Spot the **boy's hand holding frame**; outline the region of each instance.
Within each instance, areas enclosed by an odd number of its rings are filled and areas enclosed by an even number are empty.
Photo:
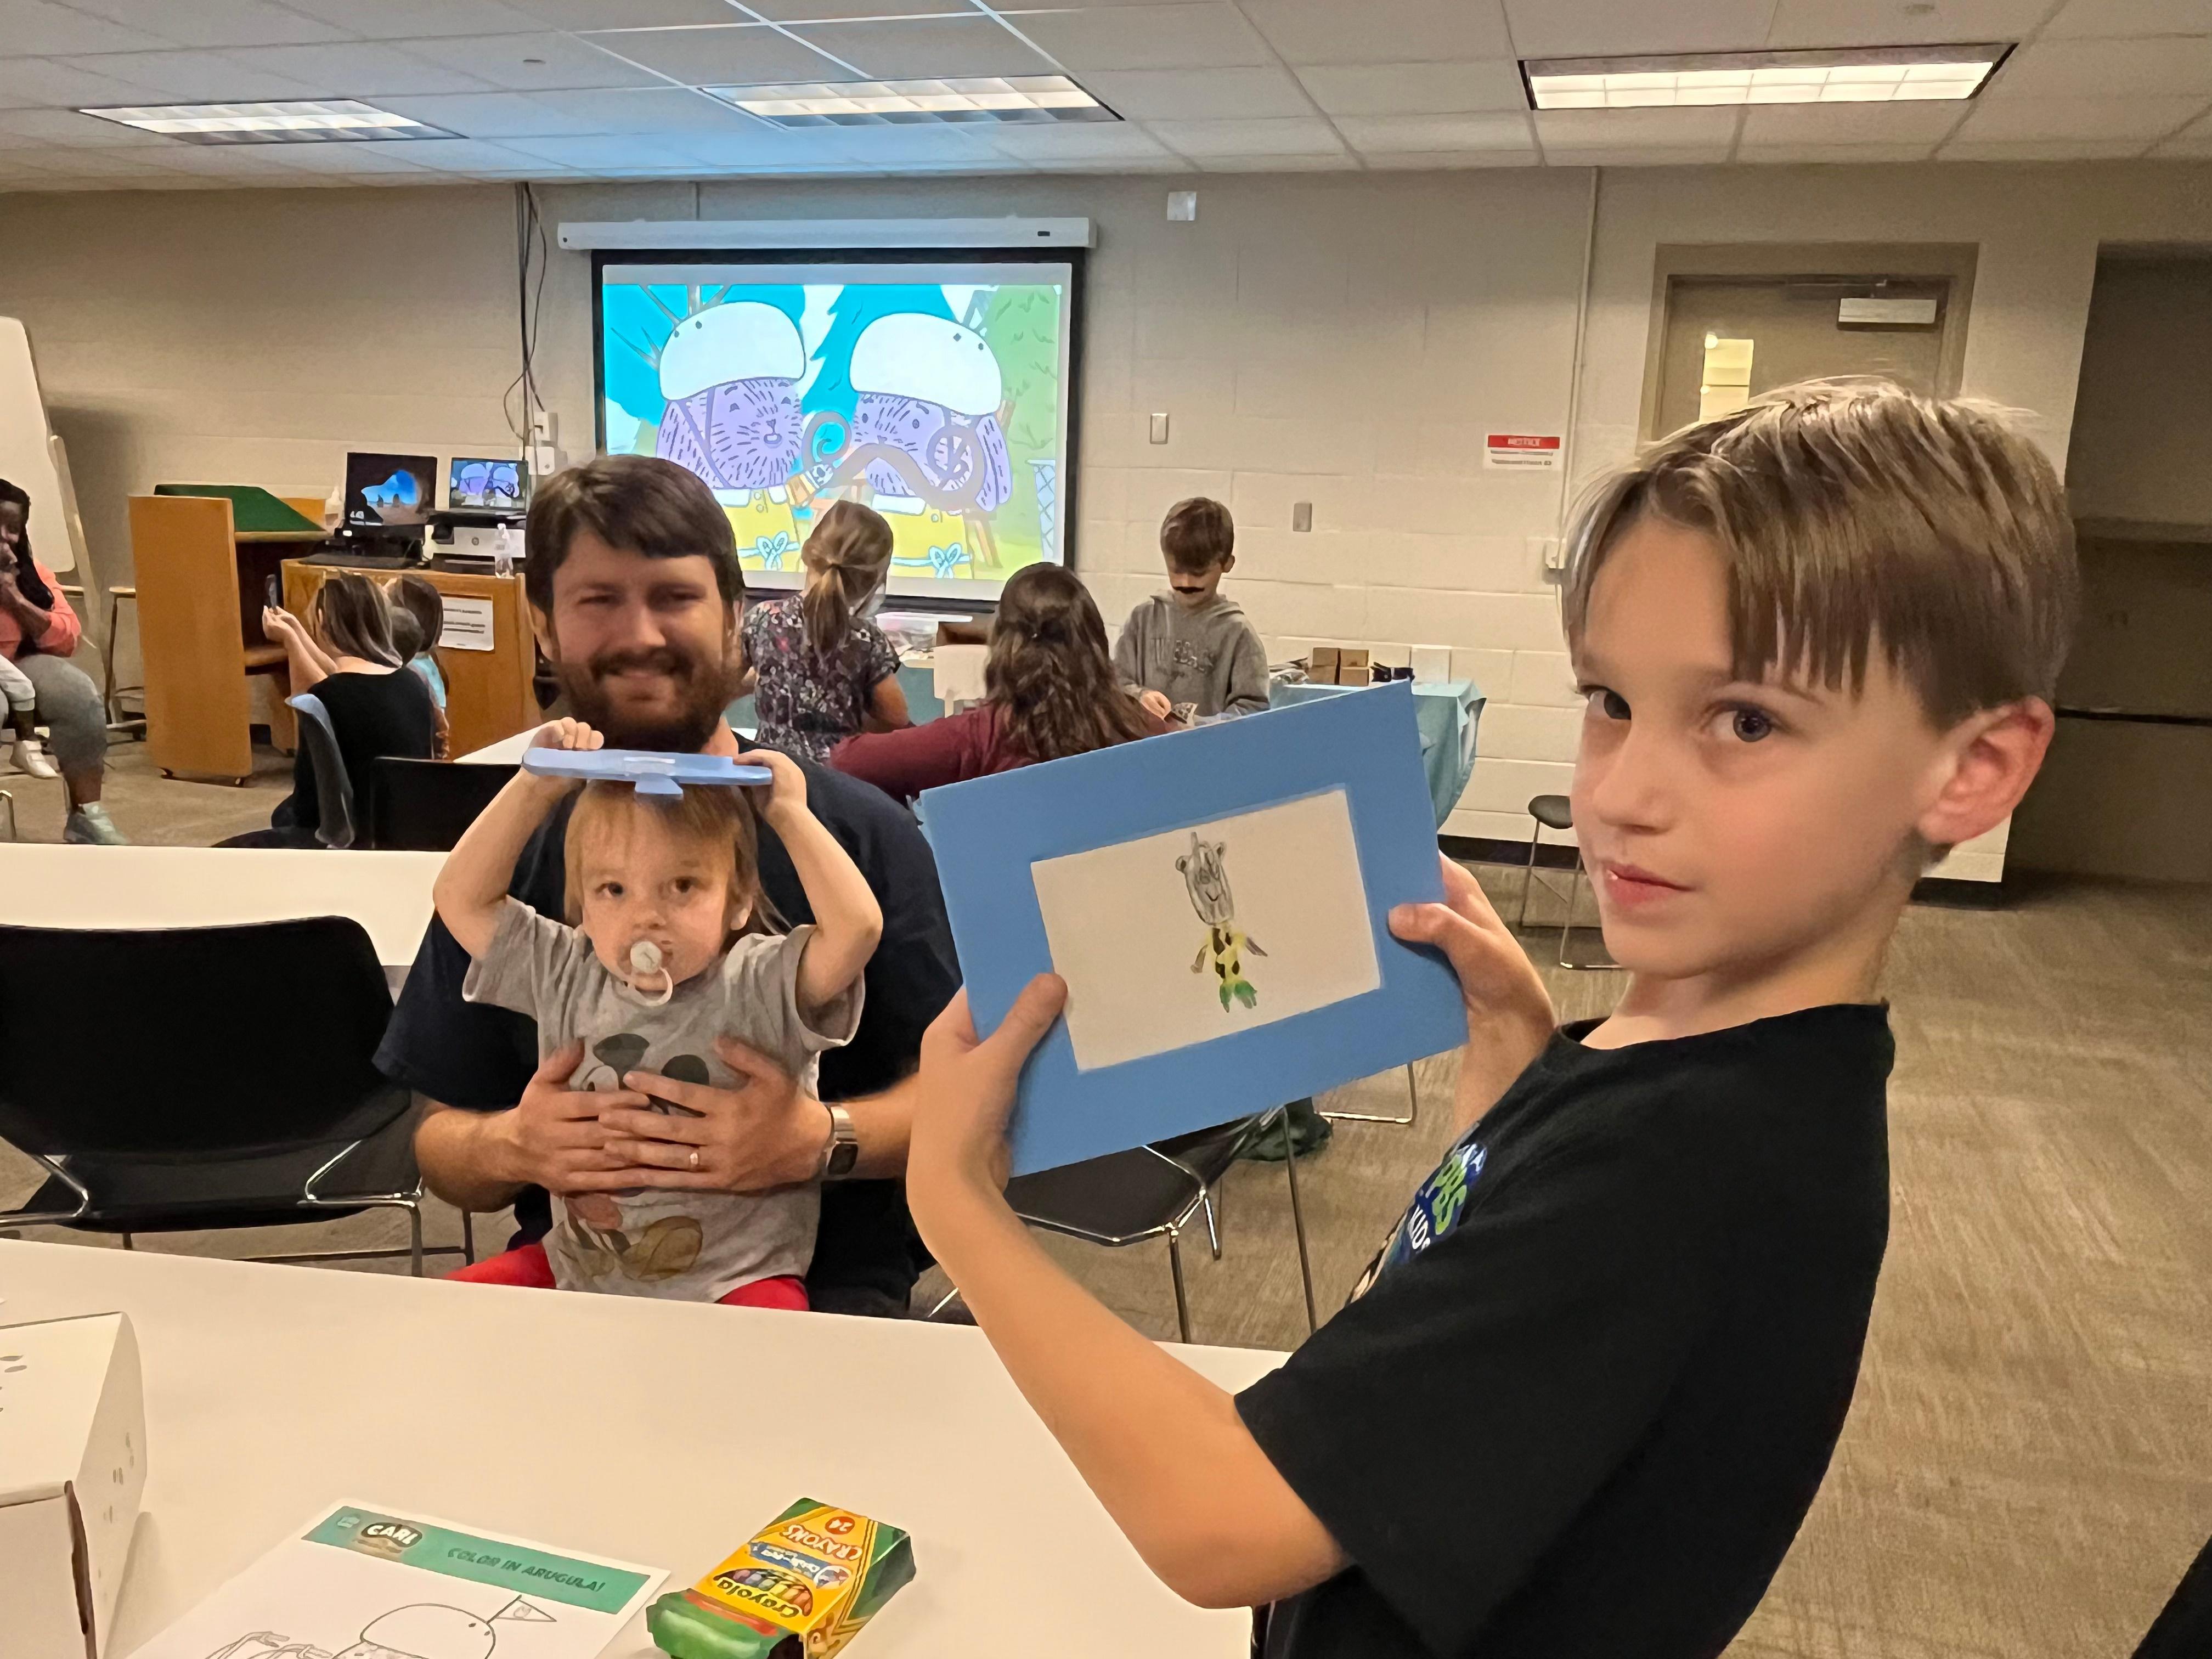
[[[978,1039],[963,990],[925,1034],[907,1179],[910,1207],[920,1231],[1024,1395],[1149,1566],[1177,1595],[1209,1607],[1257,1607],[1321,1583],[1350,1565],[1345,1553],[1269,1460],[1238,1415],[1233,1397],[1127,1325],[1054,1264],[1004,1200],[1010,1159],[1005,1133],[1022,1066],[1062,1010],[1067,988],[1054,975],[1031,980],[990,1038]],[[1487,1109],[1552,1035],[1552,1004],[1541,980],[1470,875],[1444,859],[1445,902],[1398,906],[1389,919],[1396,937],[1440,949],[1460,979],[1469,1018],[1456,1110],[1461,1129]]]

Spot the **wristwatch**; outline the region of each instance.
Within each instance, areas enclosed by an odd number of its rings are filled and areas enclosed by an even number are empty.
[[[849,1113],[842,1106],[823,1103],[830,1118],[830,1133],[817,1178],[826,1182],[848,1178],[857,1164],[860,1147]]]

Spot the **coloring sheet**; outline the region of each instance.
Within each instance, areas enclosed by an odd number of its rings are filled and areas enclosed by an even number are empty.
[[[1273,806],[1032,864],[1031,870],[1054,969],[1070,986],[1066,1018],[1078,1068],[1087,1071],[1182,1048],[1310,1012],[1376,989],[1381,981],[1346,792],[1334,789]]]
[[[319,1515],[133,1655],[132,1659],[596,1659],[634,1613],[657,1591],[666,1574],[633,1565],[558,1553],[541,1546],[362,1504],[347,1504]]]

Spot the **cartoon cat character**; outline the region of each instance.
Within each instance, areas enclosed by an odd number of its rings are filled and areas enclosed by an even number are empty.
[[[1256,1006],[1257,992],[1243,974],[1243,952],[1263,957],[1268,953],[1235,926],[1233,901],[1224,866],[1225,842],[1206,842],[1193,831],[1189,852],[1176,860],[1176,869],[1183,875],[1190,900],[1200,921],[1207,926],[1208,934],[1193,962],[1190,972],[1201,973],[1210,958],[1219,981],[1218,991],[1223,1011],[1231,1009],[1232,997],[1248,1010]]]

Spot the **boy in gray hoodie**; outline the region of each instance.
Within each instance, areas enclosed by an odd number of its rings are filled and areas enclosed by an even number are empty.
[[[1268,676],[1265,648],[1239,605],[1218,594],[1221,580],[1234,566],[1234,524],[1227,507],[1207,497],[1180,501],[1165,514],[1159,538],[1170,587],[1134,607],[1116,641],[1113,659],[1122,681],[1138,690],[1140,702],[1158,716],[1188,723],[1195,718],[1262,712],[1268,705]]]

